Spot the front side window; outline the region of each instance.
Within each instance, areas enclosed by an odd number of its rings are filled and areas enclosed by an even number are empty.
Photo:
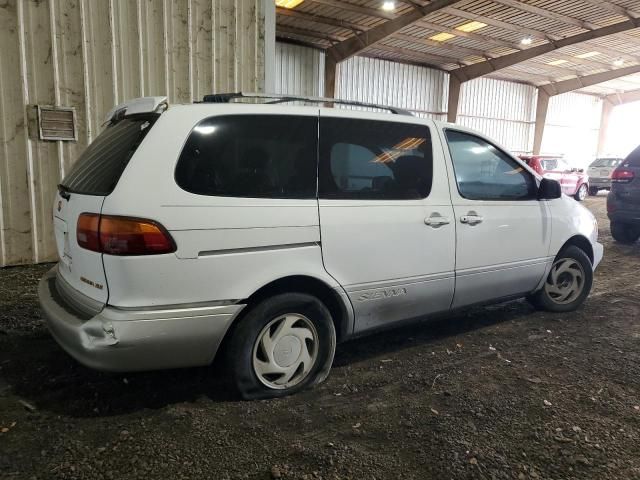
[[[208,118],[198,123],[192,131],[180,155],[175,174],[176,183],[186,191],[200,195],[271,198],[297,198],[301,199],[316,198],[317,156],[317,117],[282,115],[228,115]]]
[[[419,199],[426,198],[431,190],[432,178],[432,146],[428,127],[422,125],[344,118],[323,118],[320,122],[320,160],[319,193],[322,198],[345,199]]]
[[[455,173],[458,189],[462,197],[473,200],[523,200],[534,199],[536,195],[536,185],[534,177],[517,162],[509,156],[489,143],[478,137],[467,133],[448,129],[446,135]]]

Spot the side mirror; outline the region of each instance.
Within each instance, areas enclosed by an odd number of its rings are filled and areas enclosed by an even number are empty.
[[[561,198],[562,194],[561,187],[560,183],[554,180],[547,178],[542,178],[538,190],[538,200],[551,200]]]

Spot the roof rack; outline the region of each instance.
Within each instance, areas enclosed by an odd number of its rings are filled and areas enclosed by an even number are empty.
[[[394,114],[413,116],[409,111],[396,107],[355,101],[331,98],[306,96],[300,96],[276,94],[254,93],[237,92],[233,93],[228,93],[210,94],[203,97],[202,103],[231,103],[232,100],[239,98],[272,99],[264,104],[274,104],[301,101],[313,103],[327,103],[365,107],[387,110]]]

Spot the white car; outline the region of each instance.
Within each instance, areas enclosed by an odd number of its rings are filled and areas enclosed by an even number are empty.
[[[207,365],[221,352],[243,398],[280,397],[321,381],[328,375],[338,341],[405,321],[472,305],[525,297],[540,308],[561,313],[578,308],[590,292],[594,269],[604,255],[593,214],[562,193],[556,181],[544,179],[493,141],[467,128],[408,115],[389,107],[393,114],[344,108],[312,106],[284,106],[287,96],[234,100],[237,95],[213,95],[196,104],[168,105],[164,97],[140,98],[118,106],[109,115],[107,128],[90,144],[61,184],[53,208],[59,263],[42,279],[38,294],[51,334],[68,353],[89,367],[113,372]],[[307,98],[306,104],[323,105],[327,100]]]

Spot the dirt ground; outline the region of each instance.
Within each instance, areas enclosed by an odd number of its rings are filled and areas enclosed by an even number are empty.
[[[605,197],[599,196],[585,202],[600,218],[600,236],[605,245],[605,258],[597,272],[593,292],[581,311],[565,315],[539,313],[522,301],[475,309],[440,320],[399,329],[340,345],[328,382],[311,391],[275,401],[241,402],[226,393],[224,375],[216,367],[118,376],[95,372],[78,365],[55,344],[41,322],[36,295],[37,280],[49,266],[0,269],[0,479],[224,479],[228,478],[373,479],[544,479],[640,479],[640,276],[640,245],[621,246],[612,242],[605,213]]]

